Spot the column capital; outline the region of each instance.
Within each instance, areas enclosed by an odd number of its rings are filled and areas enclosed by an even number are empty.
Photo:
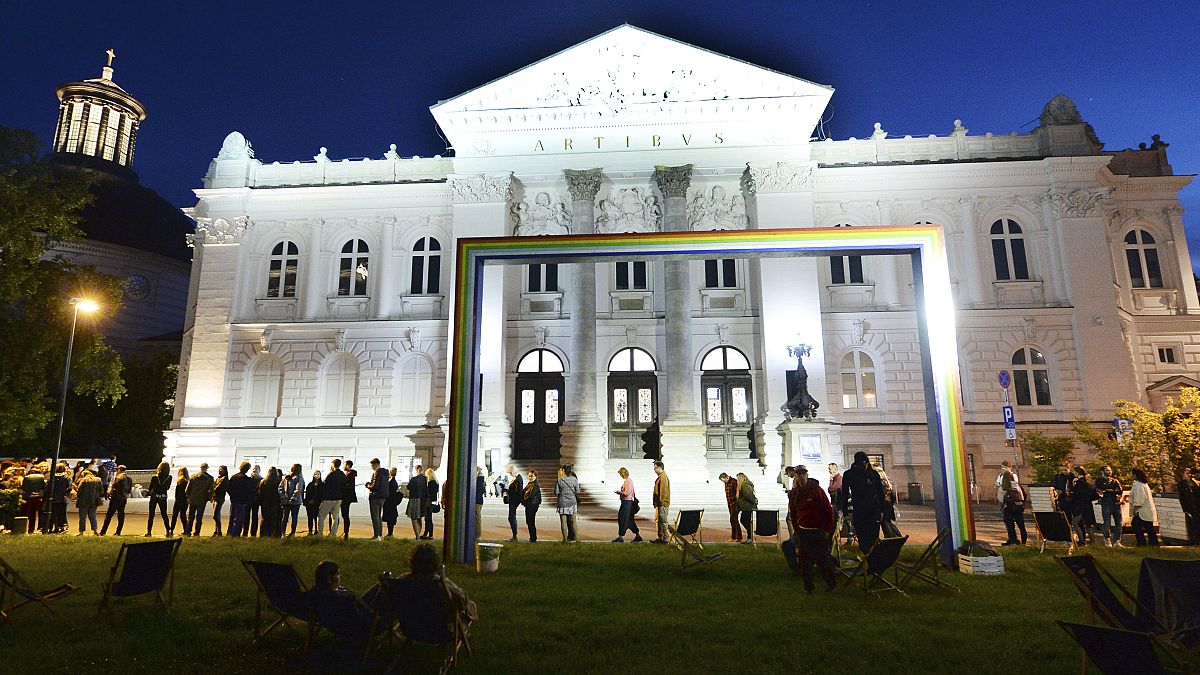
[[[603,179],[602,168],[595,168],[585,170],[563,169],[570,195],[574,201],[593,201],[597,194]]]
[[[655,169],[654,178],[659,189],[665,198],[678,197],[685,198],[689,186],[693,164],[672,167],[657,165]]]

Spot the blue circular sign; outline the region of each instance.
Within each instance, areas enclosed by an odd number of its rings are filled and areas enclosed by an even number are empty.
[[[998,380],[1001,387],[1006,389],[1010,386],[1011,382],[1010,375],[1007,370],[1000,370],[999,373]]]

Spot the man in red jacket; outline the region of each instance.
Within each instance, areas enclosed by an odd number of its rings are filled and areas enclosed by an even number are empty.
[[[795,467],[797,485],[789,491],[789,516],[795,529],[793,537],[784,546],[784,552],[790,566],[802,575],[806,592],[812,593],[814,589],[812,570],[814,563],[819,569],[829,591],[836,587],[834,567],[829,551],[834,525],[834,512],[828,497],[817,481],[808,477],[807,468],[802,465]]]

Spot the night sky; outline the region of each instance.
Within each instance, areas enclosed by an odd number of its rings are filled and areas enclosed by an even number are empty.
[[[0,84],[0,125],[32,128],[48,145],[57,119],[56,85],[99,76],[106,48],[117,52],[115,81],[144,102],[150,112],[138,138],[135,167],[144,183],[178,206],[194,205],[192,193],[229,130],[244,132],[263,161],[308,160],[324,145],[332,158],[382,156],[392,142],[403,156],[446,154],[428,107],[625,22],[709,49],[836,88],[825,128],[834,139],[869,136],[876,120],[893,136],[949,133],[956,117],[974,134],[1031,131],[1044,104],[1059,91],[1073,98],[1108,149],[1134,147],[1161,133],[1176,175],[1200,172],[1200,137],[1196,115],[1200,99],[1200,6],[1193,2],[1155,3],[1150,11],[1126,2],[1011,2],[981,10],[984,3],[740,2],[398,2],[48,2],[9,0],[0,6],[0,39],[5,55]],[[1193,261],[1200,261],[1200,184],[1182,191]]]

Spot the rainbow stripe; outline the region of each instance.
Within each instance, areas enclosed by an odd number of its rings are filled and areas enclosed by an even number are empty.
[[[484,265],[595,261],[666,256],[693,259],[720,257],[737,258],[888,254],[911,256],[913,265],[935,499],[938,528],[950,527],[955,547],[943,548],[943,556],[952,557],[953,549],[975,536],[969,497],[969,481],[963,437],[954,310],[943,229],[936,225],[755,230],[458,239],[451,348],[451,384],[446,491],[448,507],[444,548],[446,558],[465,563],[474,560],[474,493],[478,435],[480,331]]]

